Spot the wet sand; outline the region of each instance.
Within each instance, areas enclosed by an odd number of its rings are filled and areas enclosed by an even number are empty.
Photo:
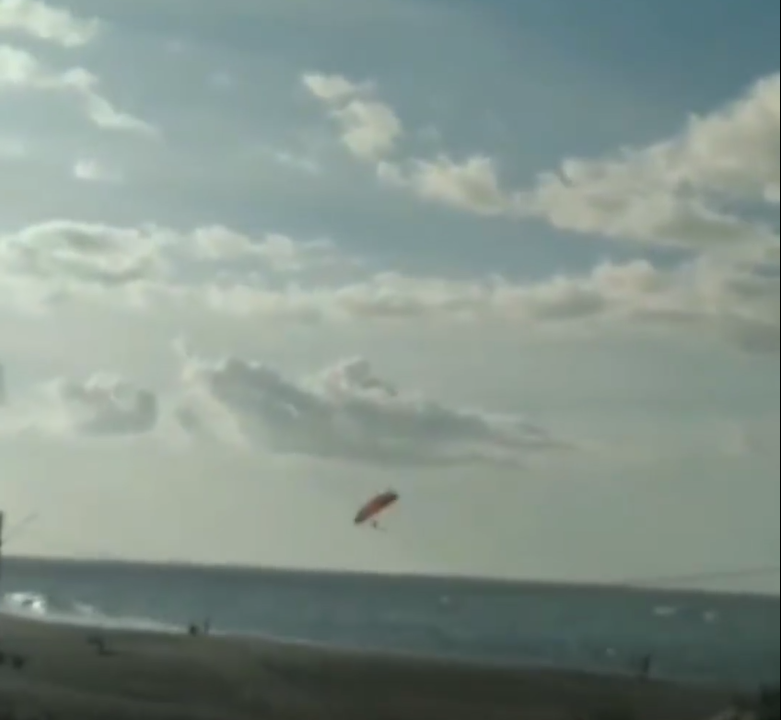
[[[65,626],[0,616],[0,720],[332,720],[606,720],[708,720],[728,705],[729,693],[633,679],[599,677],[571,672],[487,669],[455,663],[390,658],[379,655],[316,649],[251,639],[174,635]],[[102,648],[93,641],[98,634],[105,641]]]

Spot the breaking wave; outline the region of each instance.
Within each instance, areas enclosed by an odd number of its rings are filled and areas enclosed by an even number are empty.
[[[92,605],[84,603],[60,603],[41,593],[29,591],[18,591],[5,594],[0,600],[0,612],[15,616],[47,622],[64,623],[89,627],[98,627],[165,632],[181,632],[182,627],[148,618],[128,616],[117,616],[105,613]]]

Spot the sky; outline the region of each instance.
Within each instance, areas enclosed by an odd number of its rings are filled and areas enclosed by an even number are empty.
[[[779,564],[779,11],[777,3],[739,0],[602,0],[371,0],[113,0],[0,0],[0,502],[12,524],[35,512],[38,520],[8,546],[9,553],[606,582],[772,567]],[[401,494],[378,531],[352,526],[353,513],[372,494],[390,488]],[[728,588],[778,593],[778,575],[730,580]]]

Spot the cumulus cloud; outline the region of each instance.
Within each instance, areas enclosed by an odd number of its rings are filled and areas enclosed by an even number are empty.
[[[45,386],[31,398],[6,404],[0,415],[0,430],[3,434],[26,435],[35,433],[49,436],[72,437],[110,437],[142,435],[154,431],[158,422],[158,402],[155,394],[114,375],[106,374],[97,374],[82,381],[60,379]]]
[[[7,404],[0,415],[0,430],[3,434],[36,433],[64,438],[80,437],[101,438],[136,436],[170,429],[174,420],[181,431],[200,443],[207,439],[253,451],[380,465],[440,465],[458,463],[518,464],[532,455],[566,452],[574,446],[521,417],[448,406],[415,393],[405,392],[378,376],[366,358],[349,358],[306,377],[290,378],[275,368],[238,357],[214,360],[195,357],[183,351],[180,384],[171,392],[168,418],[162,417],[158,395],[115,375],[97,374],[82,381],[60,379],[48,384],[28,399]]]
[[[533,189],[507,189],[501,180],[495,159],[477,154],[458,161],[445,154],[432,158],[387,159],[390,141],[381,153],[353,153],[375,161],[378,178],[388,186],[406,190],[423,200],[484,216],[504,216],[516,219],[539,218],[562,230],[700,250],[737,243],[766,244],[776,237],[765,226],[719,209],[720,200],[779,203],[779,73],[757,81],[741,98],[703,117],[693,117],[679,135],[646,148],[627,148],[614,156],[597,159],[567,158],[558,171],[542,173]],[[308,76],[309,89],[333,108],[343,108],[348,101],[366,92],[343,77]],[[396,135],[385,134],[394,138],[401,133],[401,124],[392,109],[383,105],[385,117],[393,117]],[[343,141],[350,127],[345,116],[335,116],[343,122]],[[365,123],[366,127],[379,127],[381,123]],[[354,115],[350,119],[360,127]]]
[[[154,312],[191,311],[248,318],[308,322],[384,322],[407,323],[430,319],[458,323],[497,321],[519,329],[552,327],[585,329],[624,324],[638,331],[647,326],[689,331],[694,326],[750,351],[777,352],[779,319],[779,285],[777,268],[757,260],[723,262],[715,258],[697,260],[673,269],[660,269],[645,260],[623,263],[601,262],[589,274],[562,274],[536,282],[519,282],[500,277],[450,278],[389,272],[371,267],[371,262],[345,255],[330,241],[299,242],[280,233],[252,237],[219,225],[184,232],[153,225],[125,228],[53,220],[0,237],[0,304],[40,309],[62,302],[92,302]]]
[[[392,186],[409,190],[424,200],[435,202],[456,209],[469,211],[479,215],[490,216],[506,215],[513,212],[514,206],[513,199],[502,189],[494,160],[484,156],[473,156],[460,163],[444,155],[432,160],[414,159],[403,165],[383,161],[377,165],[377,173],[380,180]]]
[[[44,282],[53,292],[66,291],[69,285],[77,291],[80,284],[113,287],[124,285],[143,278],[159,276],[164,270],[160,250],[165,236],[154,238],[142,230],[75,223],[64,221],[54,221],[31,226],[12,235],[0,236],[0,267],[10,275]]]
[[[157,136],[157,130],[147,122],[117,109],[112,103],[101,94],[99,79],[86,69],[77,67],[62,71],[51,69],[26,50],[6,45],[0,45],[0,96],[4,92],[34,91],[59,93],[77,100],[92,123],[101,129],[137,133],[149,136]]]
[[[102,24],[96,19],[82,19],[65,9],[54,7],[38,0],[0,0],[0,31],[11,31],[30,36],[39,40],[55,43],[67,48],[79,47],[88,44],[99,32]]]
[[[85,158],[75,162],[72,169],[73,178],[84,182],[101,183],[116,183],[120,181],[121,177],[119,173],[113,170],[98,160]]]
[[[37,312],[67,302],[94,301],[139,309],[195,307],[237,314],[278,314],[292,317],[297,314],[295,296],[302,294],[292,282],[296,277],[325,276],[355,267],[358,261],[341,255],[329,241],[321,239],[297,242],[277,232],[253,238],[220,226],[206,226],[185,232],[151,224],[134,227],[119,227],[63,220],[56,220],[28,226],[16,232],[0,236],[0,304]]]
[[[544,175],[536,189],[518,195],[514,203],[520,213],[540,216],[561,229],[670,244],[680,244],[701,248],[716,244],[760,240],[763,232],[753,224],[713,209],[714,195],[725,196],[732,200],[769,201],[779,192],[779,75],[775,74],[756,83],[742,98],[703,118],[693,117],[679,136],[643,149],[626,149],[618,157],[595,160],[570,159],[564,162],[559,172]]]
[[[531,452],[560,452],[568,446],[544,430],[523,419],[449,407],[416,395],[403,392],[377,375],[369,362],[362,358],[347,359],[315,375],[298,380],[289,379],[272,367],[231,356],[217,363],[190,358],[185,369],[185,381],[191,392],[191,404],[187,409],[191,427],[208,428],[216,404],[223,422],[229,419],[234,435],[250,446],[258,445],[285,454],[297,454],[378,464],[432,465],[466,462],[513,464],[521,461]]]
[[[388,105],[373,98],[371,85],[359,85],[341,76],[329,76],[311,73],[303,75],[302,82],[310,93],[324,103],[341,130],[341,140],[351,153],[361,160],[376,161],[392,153],[396,143],[403,133],[402,124],[393,109]]]
[[[357,84],[340,75],[327,75],[316,73],[305,73],[302,78],[302,83],[312,95],[328,103],[347,101],[370,90],[370,86]]]
[[[670,182],[678,185],[685,184],[735,195],[744,195],[751,198],[761,195],[776,199],[779,194],[779,117],[780,75],[776,73],[756,82],[745,95],[722,110],[703,117],[693,117],[680,137],[651,150],[649,154],[660,153]]]
[[[322,268],[350,264],[356,262],[341,254],[332,242],[326,239],[298,242],[285,235],[278,233],[270,233],[260,238],[253,238],[222,226],[212,226],[196,229],[192,234],[193,252],[199,258],[213,261],[236,260],[252,262],[252,260],[279,273],[295,273],[318,267]]]
[[[97,375],[84,382],[62,382],[56,385],[57,397],[67,412],[75,428],[82,433],[92,435],[136,434],[150,431],[156,426],[158,415],[157,399],[154,393],[137,387],[116,377]]]
[[[64,220],[54,220],[25,227],[17,232],[0,236],[0,267],[6,271],[8,281],[21,277],[62,288],[65,282],[76,296],[80,289],[96,285],[117,287],[145,281],[154,281],[173,287],[179,283],[199,283],[211,286],[213,279],[205,281],[195,271],[188,282],[186,269],[195,270],[197,261],[208,263],[210,269],[223,273],[220,284],[230,283],[231,275],[237,275],[247,281],[260,272],[288,275],[319,268],[325,269],[343,264],[347,267],[356,262],[341,256],[333,244],[325,239],[297,242],[277,232],[254,238],[221,226],[206,226],[184,232],[151,224],[134,227],[121,227]],[[186,268],[179,261],[190,264]]]

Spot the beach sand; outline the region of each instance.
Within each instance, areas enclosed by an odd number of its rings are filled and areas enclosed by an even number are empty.
[[[568,672],[486,669],[454,663],[390,658],[375,654],[325,650],[251,639],[180,635],[83,628],[0,616],[0,720],[153,720],[592,720],[624,719],[651,720],[707,720],[728,704],[728,693],[631,679],[608,678]],[[96,635],[101,635],[106,645],[101,649],[93,642]]]

